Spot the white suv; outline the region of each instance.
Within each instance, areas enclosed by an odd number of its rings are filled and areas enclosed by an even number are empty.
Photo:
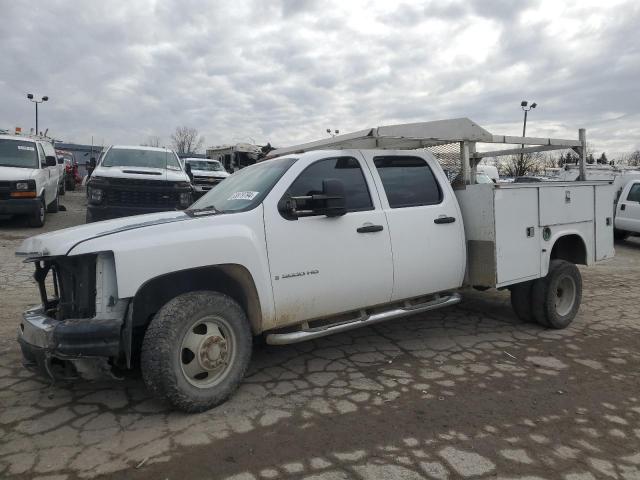
[[[40,227],[44,225],[47,212],[54,213],[58,211],[58,200],[60,177],[60,173],[53,144],[48,141],[38,138],[25,137],[14,135],[0,135],[0,215],[29,215],[29,226]]]

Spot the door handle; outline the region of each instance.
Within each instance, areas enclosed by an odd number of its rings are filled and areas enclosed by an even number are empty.
[[[622,203],[624,204],[621,204],[620,208],[621,210],[625,210],[626,208],[626,204]]]
[[[446,216],[442,215],[444,216],[439,216],[438,218],[434,219],[434,223],[437,224],[446,224],[455,222],[456,219],[454,217]]]
[[[357,228],[357,232],[360,233],[365,233],[378,232],[383,230],[383,226],[381,225],[368,225]]]

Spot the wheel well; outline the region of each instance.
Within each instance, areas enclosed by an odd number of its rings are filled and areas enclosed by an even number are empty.
[[[575,233],[558,238],[555,242],[551,252],[550,259],[560,259],[568,261],[575,264],[587,265],[587,253],[585,244],[581,237]]]
[[[146,327],[158,310],[172,298],[187,292],[201,290],[211,290],[226,294],[238,302],[248,316],[254,334],[260,333],[262,328],[262,316],[259,299],[253,278],[247,269],[240,265],[230,264],[196,268],[174,272],[157,277],[145,283],[138,291],[133,300],[132,324],[134,328]]]

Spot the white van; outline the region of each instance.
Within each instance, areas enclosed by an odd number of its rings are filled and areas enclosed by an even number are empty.
[[[58,166],[55,150],[50,142],[39,138],[26,137],[15,135],[0,135],[0,215],[27,215],[29,219],[29,225],[33,227],[43,227],[47,212],[52,213],[58,212],[58,201],[60,178],[60,170]]]

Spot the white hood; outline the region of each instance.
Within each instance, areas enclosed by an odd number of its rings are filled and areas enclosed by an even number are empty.
[[[25,239],[16,251],[16,255],[28,257],[55,256],[68,254],[74,246],[87,240],[129,230],[167,223],[191,220],[193,218],[180,211],[169,211],[156,213],[126,217],[87,224],[55,231]]]
[[[159,168],[140,167],[130,166],[122,166],[104,167],[100,166],[94,170],[92,176],[110,178],[131,178],[148,180],[167,181],[182,181],[189,182],[189,179],[185,172],[178,170]]]
[[[14,167],[0,166],[0,180],[5,181],[14,181],[27,180],[32,178],[37,170],[29,168]]]
[[[225,171],[221,171],[203,170],[192,169],[192,174],[195,176],[214,178],[226,178],[230,175],[229,173]]]

